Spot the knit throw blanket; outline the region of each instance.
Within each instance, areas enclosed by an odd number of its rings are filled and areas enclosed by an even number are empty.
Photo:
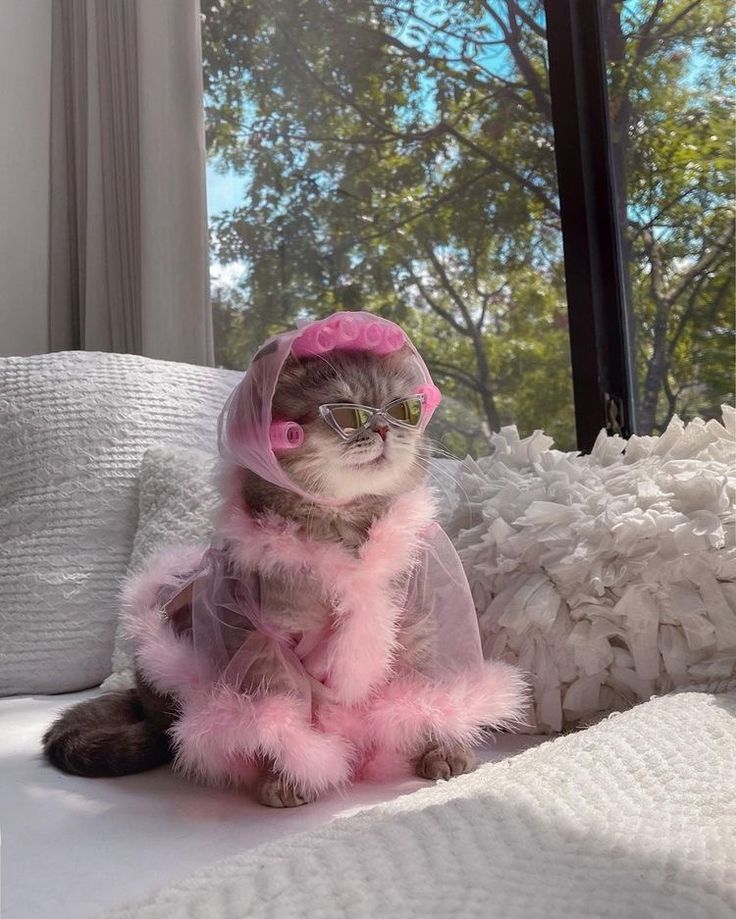
[[[731,919],[736,913],[736,837],[734,833],[733,789],[736,782],[736,696],[685,692],[659,698],[583,731],[553,740],[505,762],[485,765],[475,773],[445,782],[311,832],[262,846],[201,870],[142,901],[114,911],[105,919],[345,919],[444,919],[451,916],[466,919],[629,919]]]
[[[466,569],[479,615],[486,656],[517,663],[532,676],[535,706],[528,723],[532,732],[556,732],[678,687],[706,683],[716,690],[736,677],[736,539],[734,501],[736,490],[736,410],[723,406],[723,420],[683,422],[675,416],[661,437],[608,438],[602,432],[589,456],[552,450],[552,439],[539,432],[521,440],[514,426],[495,434],[493,455],[477,460],[467,459],[458,471],[458,505],[447,527]]]

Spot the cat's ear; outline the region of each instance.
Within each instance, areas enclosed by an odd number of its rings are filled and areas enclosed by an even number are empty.
[[[252,359],[251,364],[254,364],[262,358],[274,353],[278,348],[278,344],[276,341],[272,341],[260,347]]]
[[[279,375],[279,380],[282,385],[285,383],[293,384],[304,379],[305,373],[303,362],[289,353],[284,363]]]

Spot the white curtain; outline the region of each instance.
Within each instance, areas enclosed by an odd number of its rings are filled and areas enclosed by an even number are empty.
[[[50,250],[49,271],[49,324],[51,349],[109,350],[201,364],[213,364],[212,327],[209,298],[205,165],[199,0],[53,0],[52,47]]]

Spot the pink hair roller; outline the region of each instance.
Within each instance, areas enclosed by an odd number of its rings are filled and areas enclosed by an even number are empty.
[[[337,341],[336,331],[323,323],[317,322],[308,328],[295,342],[292,349],[295,356],[299,358],[319,356],[335,348]]]
[[[358,345],[358,341],[360,336],[360,325],[357,320],[349,316],[344,316],[339,318],[332,323],[332,327],[336,331],[338,347],[347,350],[355,349]]]
[[[334,350],[339,343],[337,331],[327,326],[317,327],[315,331],[313,346],[315,353],[319,355]]]
[[[295,344],[293,350],[294,354],[298,357],[308,357],[319,356],[334,349],[336,341],[336,336],[333,330],[321,323],[317,323],[313,326],[308,328]]]
[[[425,403],[427,411],[427,422],[441,402],[442,396],[440,390],[433,384],[424,384],[417,389],[418,394],[425,396]]]
[[[274,451],[282,451],[297,448],[302,445],[304,438],[304,432],[302,427],[298,423],[290,421],[272,422],[270,429],[270,437],[271,445]]]
[[[383,339],[379,346],[374,349],[379,355],[384,356],[400,349],[403,345],[405,340],[405,336],[403,332],[397,328],[389,328],[383,330]]]
[[[333,350],[374,352],[382,357],[402,347],[406,340],[405,334],[402,330],[385,320],[378,321],[364,314],[356,315],[343,315],[326,320],[318,321],[309,326],[296,338],[292,347],[292,353],[298,358],[319,356]]]
[[[374,322],[365,322],[361,333],[360,342],[363,349],[369,351],[377,351],[381,344],[383,339],[383,331],[379,324]]]

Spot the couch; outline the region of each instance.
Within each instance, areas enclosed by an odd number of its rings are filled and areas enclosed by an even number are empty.
[[[130,680],[124,640],[116,634],[116,598],[122,576],[165,540],[201,538],[207,531],[207,469],[214,451],[216,414],[239,374],[124,355],[65,353],[0,360],[0,692],[0,807],[3,919],[86,917],[303,916],[728,916],[736,909],[736,841],[733,790],[736,785],[736,693],[675,693],[556,740],[526,735],[499,735],[487,743],[477,772],[436,786],[415,778],[355,787],[291,812],[261,808],[236,791],[201,788],[164,769],[121,779],[85,779],[57,773],[40,757],[40,738],[51,720],[69,704]]]

